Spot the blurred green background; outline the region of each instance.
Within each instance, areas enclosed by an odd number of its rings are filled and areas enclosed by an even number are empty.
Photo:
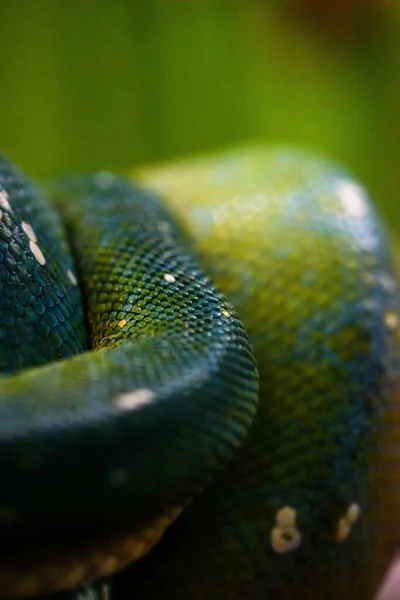
[[[292,143],[320,151],[345,164],[367,184],[393,228],[400,232],[400,210],[398,202],[400,141],[397,129],[400,123],[400,2],[385,0],[186,0],[0,0],[0,119],[1,149],[33,175],[43,177],[80,169],[125,169],[139,163],[153,161],[250,140]]]

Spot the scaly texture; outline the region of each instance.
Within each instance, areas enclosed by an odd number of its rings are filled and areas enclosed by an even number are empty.
[[[399,427],[399,294],[386,234],[365,190],[341,168],[303,152],[249,148],[134,173],[133,177],[149,189],[145,192],[105,173],[58,183],[51,195],[67,229],[82,290],[91,344],[100,350],[4,378],[0,399],[0,473],[5,475],[0,504],[10,509],[0,531],[5,539],[0,575],[14,597],[69,587],[112,571],[145,554],[176,516],[156,548],[115,578],[112,595],[114,600],[201,600],[372,599],[398,539],[400,490],[397,484]],[[260,374],[259,402],[256,406],[256,377],[246,336],[233,311],[194,262],[192,252],[242,318],[254,350]],[[40,545],[44,529],[47,546]],[[31,558],[31,547],[41,551]],[[35,387],[43,382],[39,397]]]
[[[11,163],[0,157],[0,258],[1,262],[0,277],[0,311],[1,317],[0,340],[0,371],[9,372],[63,358],[82,352],[86,345],[86,336],[80,292],[76,282],[73,261],[58,214],[28,181],[24,179]],[[40,237],[40,246],[36,243]],[[31,223],[35,224],[34,230]]]
[[[120,578],[120,600],[155,597],[192,599],[309,598],[371,600],[394,549],[400,525],[396,476],[399,436],[398,373],[399,308],[398,291],[385,234],[365,190],[342,169],[305,153],[251,148],[141,172],[141,181],[162,194],[197,248],[203,266],[236,307],[250,335],[260,371],[260,403],[255,422],[246,442],[222,476],[182,514],[154,551]]]
[[[181,233],[158,198],[116,178],[80,177],[61,183],[52,195],[62,216],[76,257],[77,276],[81,279],[91,350],[41,367],[27,369],[0,378],[0,597],[32,596],[58,589],[66,589],[106,574],[145,553],[188,500],[201,490],[232,456],[246,434],[255,412],[258,384],[254,358],[244,330],[235,313],[195,263]],[[5,312],[13,310],[12,301],[24,292],[33,299],[13,326],[21,339],[37,293],[31,279],[21,275],[32,262],[39,264],[32,277],[50,278],[53,254],[49,243],[44,253],[47,231],[40,237],[39,209],[18,222],[17,204],[21,190],[30,189],[23,176],[5,161],[1,162],[3,209],[14,216],[13,229],[25,245],[19,261],[4,266],[13,276],[13,296],[6,296],[1,309]],[[59,285],[66,305],[70,302],[64,281],[74,290],[75,276],[52,281],[56,291]],[[53,345],[52,330],[35,328],[38,346]],[[30,203],[40,207],[44,198],[29,191]],[[37,248],[27,247],[24,237],[35,236]],[[12,237],[4,253],[11,251]],[[64,335],[71,335],[67,324]]]

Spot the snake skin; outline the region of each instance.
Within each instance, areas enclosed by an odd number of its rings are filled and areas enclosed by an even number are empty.
[[[31,597],[41,593],[70,588],[107,574],[145,553],[158,539],[167,525],[193,496],[203,489],[231,458],[243,440],[254,416],[258,397],[258,378],[250,343],[235,312],[196,265],[179,230],[158,198],[116,178],[106,185],[100,177],[74,178],[53,190],[53,201],[60,211],[76,258],[76,269],[58,280],[51,280],[52,240],[33,220],[32,204],[42,205],[44,201],[9,163],[2,161],[2,236],[10,240],[3,248],[3,269],[9,270],[15,297],[27,297],[29,302],[7,332],[11,336],[18,327],[38,332],[35,349],[54,343],[51,333],[36,324],[59,311],[53,325],[62,334],[64,306],[70,306],[69,292],[80,278],[91,350],[60,360],[57,345],[54,362],[1,376],[0,387],[0,597]],[[53,287],[59,300],[53,309],[35,312],[36,286],[42,277],[51,299]],[[19,259],[9,263],[14,238],[22,249]],[[2,310],[12,311],[7,295]],[[63,335],[71,333],[68,322]]]
[[[0,393],[0,506],[12,508],[17,518],[0,520],[0,536],[6,541],[0,563],[0,597],[11,597],[31,596],[60,588],[61,573],[70,573],[69,588],[80,583],[70,572],[83,572],[80,561],[92,565],[82,580],[108,574],[135,558],[139,559],[102,588],[82,588],[72,597],[82,600],[111,595],[114,600],[203,599],[261,600],[314,599],[373,600],[380,580],[398,542],[400,493],[397,483],[400,416],[399,393],[400,319],[398,286],[386,232],[364,188],[343,169],[308,153],[255,147],[136,171],[132,177],[144,190],[106,173],[57,183],[50,192],[73,249],[88,322],[90,352],[51,365],[4,376]],[[116,560],[118,549],[139,532],[150,541]],[[235,306],[248,334],[259,370],[259,399],[256,405],[257,379],[247,338],[231,306]],[[92,571],[112,546],[113,568]],[[134,381],[141,407],[133,410],[131,389]],[[177,517],[156,546],[141,559],[173,518]],[[26,581],[37,588],[17,588],[27,572]],[[159,339],[169,340],[166,353]],[[49,560],[55,547],[59,560]],[[75,558],[75,567],[61,561]],[[213,285],[227,295],[227,303]],[[151,389],[157,398],[142,392]],[[27,549],[22,561],[20,547]]]

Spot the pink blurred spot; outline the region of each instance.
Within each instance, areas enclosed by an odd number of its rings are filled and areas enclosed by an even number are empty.
[[[400,555],[398,555],[392,563],[387,573],[380,589],[376,600],[400,600]]]

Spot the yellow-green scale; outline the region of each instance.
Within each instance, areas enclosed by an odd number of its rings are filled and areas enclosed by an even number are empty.
[[[260,372],[260,401],[256,420],[246,442],[221,478],[180,517],[151,556],[134,566],[117,583],[117,597],[149,599],[183,597],[187,599],[308,598],[371,600],[393,551],[400,520],[398,505],[399,493],[395,481],[399,415],[398,390],[399,295],[386,235],[364,188],[342,169],[303,152],[249,148],[188,160],[136,172],[132,176],[162,195],[193,242],[204,268],[237,309],[250,335]]]

